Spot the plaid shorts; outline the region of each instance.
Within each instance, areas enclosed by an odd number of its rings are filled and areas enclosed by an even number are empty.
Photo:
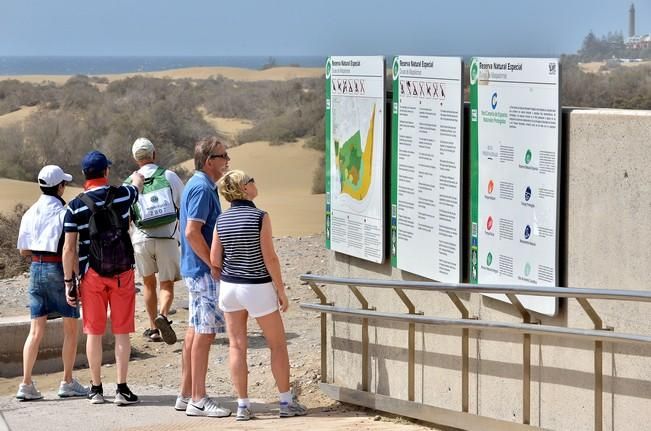
[[[213,279],[210,272],[197,277],[185,277],[184,281],[188,289],[189,297],[189,315],[188,322],[191,327],[193,327],[196,333],[205,334],[225,333],[225,321],[223,313],[218,307],[219,289],[219,281]]]

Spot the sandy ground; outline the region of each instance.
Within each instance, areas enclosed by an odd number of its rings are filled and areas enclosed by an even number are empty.
[[[0,128],[5,127],[10,127],[22,123],[28,116],[37,111],[38,106],[33,106],[29,107],[25,106],[18,110],[4,115],[0,115]]]
[[[273,222],[274,236],[317,234],[323,231],[324,194],[316,195],[311,193],[312,178],[320,159],[320,153],[316,150],[303,147],[304,140],[275,146],[265,142],[248,143],[228,150],[231,157],[231,168],[244,170],[255,178],[260,193],[255,203],[269,213]],[[41,192],[36,183],[0,178],[0,211],[11,212],[17,203],[30,205],[37,200]],[[227,134],[247,127],[247,123],[239,120],[213,118]],[[64,197],[69,200],[75,197],[82,189],[69,186]],[[193,172],[193,160],[183,162],[182,166]],[[227,208],[227,203],[222,200],[223,207]]]
[[[34,173],[35,178],[34,182],[21,181],[3,178],[0,178],[0,211],[7,213],[12,211],[19,202],[29,206],[37,200],[41,194],[40,188],[36,182],[36,178],[37,172]],[[68,201],[77,196],[83,189],[76,187],[67,187],[64,194],[64,199]]]
[[[142,293],[137,294],[136,317],[136,333],[132,335],[132,350],[128,383],[143,401],[137,406],[119,408],[112,405],[91,406],[84,400],[58,400],[55,394],[61,375],[56,373],[35,376],[34,379],[46,400],[28,403],[19,402],[13,398],[21,377],[0,378],[0,411],[12,430],[34,429],[35,423],[48,423],[48,430],[75,429],[90,422],[94,430],[136,429],[146,430],[212,429],[216,426],[225,429],[276,429],[284,427],[290,429],[339,430],[420,430],[428,428],[398,418],[336,402],[324,396],[319,390],[320,370],[319,318],[317,314],[299,309],[298,303],[318,301],[311,290],[299,280],[299,275],[308,272],[323,274],[326,267],[326,254],[323,235],[312,236],[275,238],[274,244],[280,258],[283,275],[291,305],[289,311],[283,315],[286,330],[290,360],[292,386],[302,402],[309,408],[310,417],[279,421],[277,417],[277,395],[269,364],[269,352],[257,324],[251,320],[249,327],[249,395],[253,402],[254,413],[260,418],[246,424],[236,423],[232,417],[227,419],[207,419],[189,418],[173,410],[172,406],[178,390],[181,344],[187,324],[187,292],[182,282],[176,284],[173,308],[178,311],[171,316],[180,341],[173,345],[148,342],[140,335],[147,325],[147,320]],[[230,408],[234,408],[236,400],[231,386],[228,367],[228,343],[225,335],[218,335],[211,351],[207,381],[208,393]],[[27,278],[20,276],[13,279],[2,280],[0,287],[4,293],[0,298],[1,315],[24,315],[27,298],[26,286]],[[102,377],[107,398],[112,399],[115,388],[115,366],[111,362],[103,365]],[[82,367],[73,373],[83,384],[89,382],[90,376],[87,367]]]
[[[300,140],[294,143],[273,146],[266,142],[253,142],[229,149],[231,156],[231,168],[244,170],[255,178],[260,192],[256,204],[268,212],[273,220],[274,234],[278,236],[315,234],[323,231],[324,195],[313,195],[311,191],[313,175],[320,161],[321,152],[303,147],[304,141]],[[276,68],[263,71],[229,68],[191,68],[161,72],[154,72],[150,74],[164,74],[171,77],[206,77],[218,71],[224,71],[236,76],[248,79],[285,79],[296,76],[310,76],[321,69],[293,68]],[[0,212],[11,212],[17,203],[30,205],[38,198],[40,191],[35,183],[0,178]],[[240,119],[213,117],[200,108],[205,119],[232,142],[238,133],[253,126],[250,121]],[[0,127],[5,127],[22,121],[37,108],[31,107],[0,116]],[[66,192],[66,201],[74,197],[82,190],[71,187]],[[189,160],[180,165],[193,172],[193,162]],[[125,75],[116,75],[111,79],[121,79]]]
[[[259,191],[259,196],[255,201],[256,205],[269,213],[272,221],[274,235],[302,235],[322,232],[324,221],[324,194],[315,195],[311,193],[312,177],[320,161],[320,151],[303,147],[304,141],[300,140],[296,142],[279,145],[271,145],[267,142],[254,142],[228,149],[231,158],[230,165],[231,169],[241,169],[254,177]],[[193,170],[193,163],[190,159],[182,164],[185,169]],[[223,207],[227,208],[227,203],[222,200]]]
[[[193,68],[186,68],[152,72],[145,72],[118,74],[94,75],[105,77],[110,81],[118,80],[138,75],[149,77],[179,79],[208,79],[212,77],[222,76],[226,78],[238,81],[283,80],[287,80],[297,78],[310,77],[319,78],[324,72],[322,68],[284,67],[278,67],[265,70],[259,70],[229,67],[195,67]],[[14,75],[12,76],[0,76],[0,80],[7,80],[14,79],[31,83],[53,82],[59,85],[63,84],[72,76],[68,75]]]
[[[231,167],[245,170],[256,179],[260,192],[256,204],[270,213],[274,228],[275,246],[281,260],[283,275],[292,307],[284,316],[291,364],[292,386],[311,413],[308,417],[280,421],[277,417],[277,395],[269,365],[269,353],[259,328],[251,321],[249,329],[249,388],[257,420],[244,424],[235,422],[233,418],[218,420],[189,418],[171,408],[179,386],[181,344],[187,324],[187,292],[182,282],[177,283],[172,319],[180,341],[173,346],[148,342],[140,335],[148,324],[141,293],[137,295],[136,332],[132,337],[132,354],[129,373],[130,384],[143,401],[139,406],[121,409],[111,405],[91,406],[84,400],[58,400],[54,394],[61,376],[57,373],[34,376],[46,398],[43,402],[19,403],[13,397],[21,377],[0,379],[0,430],[89,428],[100,430],[128,429],[133,430],[222,429],[264,429],[367,430],[419,430],[428,428],[404,420],[332,401],[317,389],[320,378],[319,319],[317,315],[300,309],[298,303],[316,300],[309,288],[300,282],[299,275],[307,272],[325,273],[326,261],[322,232],[324,195],[311,195],[312,177],[321,157],[319,151],[303,148],[303,141],[277,146],[272,146],[265,142],[256,142],[229,149]],[[302,76],[321,76],[322,69],[278,68],[262,71],[227,68],[197,68],[143,74],[176,78],[205,78],[218,75],[240,80],[285,79]],[[208,392],[229,407],[234,408],[234,398],[227,365],[228,345],[226,337],[220,334],[213,345],[207,378]],[[27,277],[22,276],[0,281],[0,317],[23,316],[27,313]],[[11,210],[19,201],[30,205],[41,194],[36,183],[0,179],[0,211]],[[220,132],[231,138],[251,125],[247,121],[206,117]],[[110,398],[114,392],[115,364],[108,363],[102,368],[106,395]],[[22,110],[0,117],[0,127],[22,121],[31,111]],[[68,77],[54,76],[18,77],[33,82],[52,80],[62,84]],[[82,367],[74,373],[86,385],[90,379],[88,368]],[[73,198],[81,190],[68,188],[65,199]],[[120,79],[129,75],[114,75],[108,79]]]
[[[212,116],[206,112],[205,108],[201,107],[198,109],[206,121],[222,134],[232,140],[241,132],[249,129],[253,127],[253,123],[248,120],[233,118],[224,118]]]

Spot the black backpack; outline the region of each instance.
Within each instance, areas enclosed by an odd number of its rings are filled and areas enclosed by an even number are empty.
[[[89,264],[100,276],[111,276],[119,274],[132,268],[134,264],[134,251],[128,231],[128,224],[123,221],[121,216],[113,206],[113,200],[118,189],[112,186],[108,190],[104,205],[98,208],[94,202],[86,193],[81,193],[78,197],[92,212],[88,225],[90,242],[89,257]]]

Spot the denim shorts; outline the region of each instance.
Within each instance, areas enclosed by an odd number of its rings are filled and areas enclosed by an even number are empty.
[[[32,262],[30,269],[30,277],[28,293],[29,293],[31,318],[34,319],[39,317],[46,316],[51,313],[58,313],[64,317],[71,318],[79,318],[79,312],[78,308],[69,306],[66,301],[63,268],[61,263],[48,263]]]
[[[189,326],[193,327],[196,333],[203,334],[225,333],[225,321],[223,313],[218,306],[219,292],[219,281],[213,279],[210,273],[206,273],[196,277],[185,277],[184,280],[188,289],[189,303]]]

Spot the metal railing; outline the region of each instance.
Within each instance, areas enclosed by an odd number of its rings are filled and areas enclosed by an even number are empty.
[[[603,320],[592,306],[588,299],[645,302],[651,302],[651,291],[608,290],[596,289],[523,286],[481,285],[457,283],[419,282],[395,280],[378,280],[343,278],[305,274],[299,278],[308,284],[320,300],[318,304],[302,303],[300,308],[321,312],[321,382],[327,384],[327,314],[361,318],[362,342],[361,346],[362,366],[362,391],[369,392],[368,319],[404,322],[408,324],[407,348],[408,352],[408,401],[415,401],[415,324],[461,328],[462,389],[461,400],[462,413],[469,413],[469,330],[504,331],[523,335],[523,394],[522,407],[523,413],[522,424],[530,425],[531,405],[531,335],[549,335],[594,341],[594,422],[596,431],[603,430],[603,342],[651,344],[651,336],[626,333],[617,333],[605,326]],[[529,311],[522,304],[516,295],[526,295],[576,299],[593,323],[594,329],[573,328],[545,325],[533,320]],[[522,318],[523,323],[512,323],[482,320],[470,315],[469,311],[459,297],[460,293],[505,294]],[[424,316],[415,306],[406,293],[409,290],[446,293],[461,315],[461,319]],[[407,309],[407,314],[382,312],[371,306],[360,290],[361,287],[367,287],[393,290]],[[328,299],[319,285],[347,286],[360,303],[361,309],[338,307]]]

